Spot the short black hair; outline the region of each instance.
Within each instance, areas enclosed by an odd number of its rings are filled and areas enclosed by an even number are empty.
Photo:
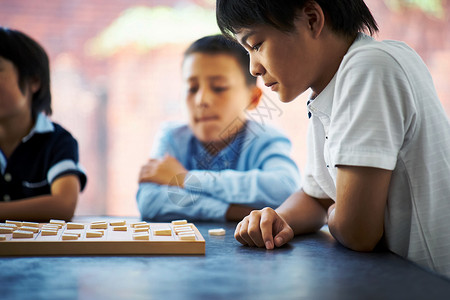
[[[52,114],[51,103],[50,80],[49,60],[45,50],[34,40],[27,35],[19,31],[0,26],[0,56],[12,62],[18,71],[18,84],[21,91],[24,94],[30,80],[39,80],[41,88],[32,95],[32,116],[34,120],[40,112],[44,112],[48,115]]]
[[[255,85],[257,78],[251,75],[249,69],[250,59],[245,49],[236,42],[232,40],[228,39],[222,35],[211,35],[199,39],[192,43],[184,53],[185,58],[189,55],[194,53],[215,54],[226,54],[234,57],[237,61],[245,77],[246,82],[247,86]]]
[[[222,33],[229,38],[234,39],[234,35],[242,28],[248,28],[257,25],[268,25],[285,32],[293,32],[295,28],[294,22],[298,13],[306,4],[316,2],[323,10],[327,23],[335,33],[348,37],[354,37],[359,32],[367,31],[372,35],[378,31],[378,26],[368,7],[366,5],[363,0],[280,0],[276,1],[268,0],[216,0],[216,16],[218,25]]]

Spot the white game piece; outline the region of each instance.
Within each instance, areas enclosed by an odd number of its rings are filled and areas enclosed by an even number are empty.
[[[51,219],[49,223],[52,224],[60,225],[61,227],[65,225],[65,221],[63,220],[61,220]]]
[[[134,231],[134,233],[145,232],[147,232],[148,234],[149,228],[135,228]]]
[[[187,220],[175,220],[171,222],[173,226],[174,225],[180,225],[187,224]]]
[[[103,235],[103,233],[99,231],[87,231],[86,234],[86,238],[102,237]]]
[[[127,231],[127,226],[114,226],[113,229],[113,231]]]
[[[10,224],[14,224],[18,227],[21,227],[22,226],[22,222],[21,221],[17,221],[7,220],[4,222]]]
[[[110,225],[113,226],[122,226],[126,225],[126,221],[124,220],[120,220],[122,221],[114,221],[110,222]]]
[[[33,238],[33,232],[20,230],[17,230],[13,232],[13,238]]]
[[[57,235],[57,231],[53,230],[44,229],[42,230],[41,231],[41,236],[52,236]]]
[[[133,234],[133,239],[136,240],[149,240],[149,234],[147,233],[136,233],[138,234]]]
[[[30,231],[34,233],[35,233],[39,232],[39,228],[26,226],[22,226],[21,229],[21,230]]]
[[[169,228],[162,228],[154,230],[153,229],[153,234],[157,236],[171,236],[172,234],[172,230]]]
[[[210,229],[208,230],[208,234],[212,236],[222,236],[226,234],[226,230],[222,228],[217,228],[219,229]]]
[[[106,229],[108,228],[108,224],[106,222],[102,223],[98,222],[100,223],[91,223],[90,228],[91,229]]]
[[[62,235],[62,240],[78,240],[79,235],[77,234],[66,233]]]
[[[0,241],[2,241],[6,240],[6,236],[4,235],[0,235]]]
[[[39,223],[31,222],[24,222],[26,221],[22,222],[22,227],[24,226],[28,227],[32,227],[39,228]]]
[[[0,233],[3,234],[9,234],[14,233],[12,232],[16,229],[9,227],[0,227]]]
[[[191,234],[193,233],[189,234],[180,234],[179,237],[180,240],[196,240],[196,238],[195,234]]]
[[[78,223],[68,222],[67,225],[67,227],[65,228],[70,229],[84,229],[85,225],[84,224]]]

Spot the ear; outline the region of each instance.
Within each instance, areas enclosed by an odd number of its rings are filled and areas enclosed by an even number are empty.
[[[247,110],[251,110],[256,108],[258,105],[261,99],[262,95],[262,90],[258,87],[256,85],[252,87],[250,93],[251,93],[250,98],[250,102],[248,106],[247,105]]]
[[[39,79],[35,78],[29,81],[29,87],[31,94],[33,94],[37,92],[40,88],[41,87],[41,83]]]
[[[314,1],[310,1],[306,3],[304,8],[303,8],[302,12],[303,18],[304,16],[309,27],[308,28],[311,33],[313,38],[317,39],[320,35],[325,25],[325,17],[324,13],[322,9],[318,3]]]

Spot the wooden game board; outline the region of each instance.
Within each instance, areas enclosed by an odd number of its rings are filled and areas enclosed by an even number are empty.
[[[105,229],[91,229],[92,224],[99,222],[94,222],[90,223],[83,223],[84,229],[67,229],[68,223],[66,223],[58,230],[56,235],[48,236],[42,235],[42,227],[48,223],[35,224],[39,231],[35,233],[29,238],[14,238],[12,233],[0,234],[4,240],[0,240],[0,256],[55,255],[131,255],[154,254],[205,254],[205,240],[194,224],[185,224],[193,229],[190,233],[192,240],[183,240],[175,229],[181,225],[175,225],[171,223],[144,223],[149,225],[148,236],[148,240],[137,240],[134,232],[136,229],[130,224],[125,224],[123,231],[118,231],[108,223]],[[102,237],[87,237],[86,232],[103,231]],[[79,234],[78,240],[62,240],[63,235],[67,236],[70,234]],[[158,229],[167,229],[170,228],[170,232],[166,232],[167,235],[155,235]],[[15,228],[18,230],[24,228]]]

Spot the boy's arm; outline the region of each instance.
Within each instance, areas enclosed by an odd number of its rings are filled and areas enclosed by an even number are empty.
[[[213,198],[198,191],[194,193],[175,186],[161,185],[149,182],[139,183],[139,187],[136,198],[138,206],[142,219],[146,220],[163,221],[168,221],[176,219],[185,218],[192,221],[197,220],[224,221],[226,213],[230,205],[218,199]]]
[[[336,204],[330,207],[329,211],[328,224],[330,232],[340,243],[349,248],[358,251],[371,251],[377,244],[383,235],[384,229],[384,215],[387,199],[388,192],[392,171],[382,169],[365,167],[338,166],[337,183],[337,199]]]
[[[80,181],[78,175],[66,175],[55,179],[51,185],[51,194],[7,202],[0,202],[0,219],[3,220],[9,219],[18,220],[43,221],[47,221],[51,219],[58,219],[69,220],[73,217],[80,189]]]
[[[274,208],[278,206],[293,193],[299,189],[300,176],[295,162],[289,157],[290,143],[288,139],[278,139],[266,144],[262,147],[249,150],[258,153],[253,158],[249,153],[247,162],[249,169],[244,171],[230,170],[217,171],[205,170],[193,170],[189,171],[189,175],[199,180],[203,189],[209,194],[231,204],[235,204],[259,208],[269,206]]]
[[[291,240],[295,234],[304,234],[314,232],[318,230],[326,223],[327,213],[327,209],[333,201],[329,199],[318,199],[307,195],[302,189],[289,197],[280,207],[275,210],[268,208],[252,211],[250,215],[246,217],[237,225],[235,233],[235,238],[243,244],[251,246],[264,247],[271,250],[275,246],[279,247]]]

